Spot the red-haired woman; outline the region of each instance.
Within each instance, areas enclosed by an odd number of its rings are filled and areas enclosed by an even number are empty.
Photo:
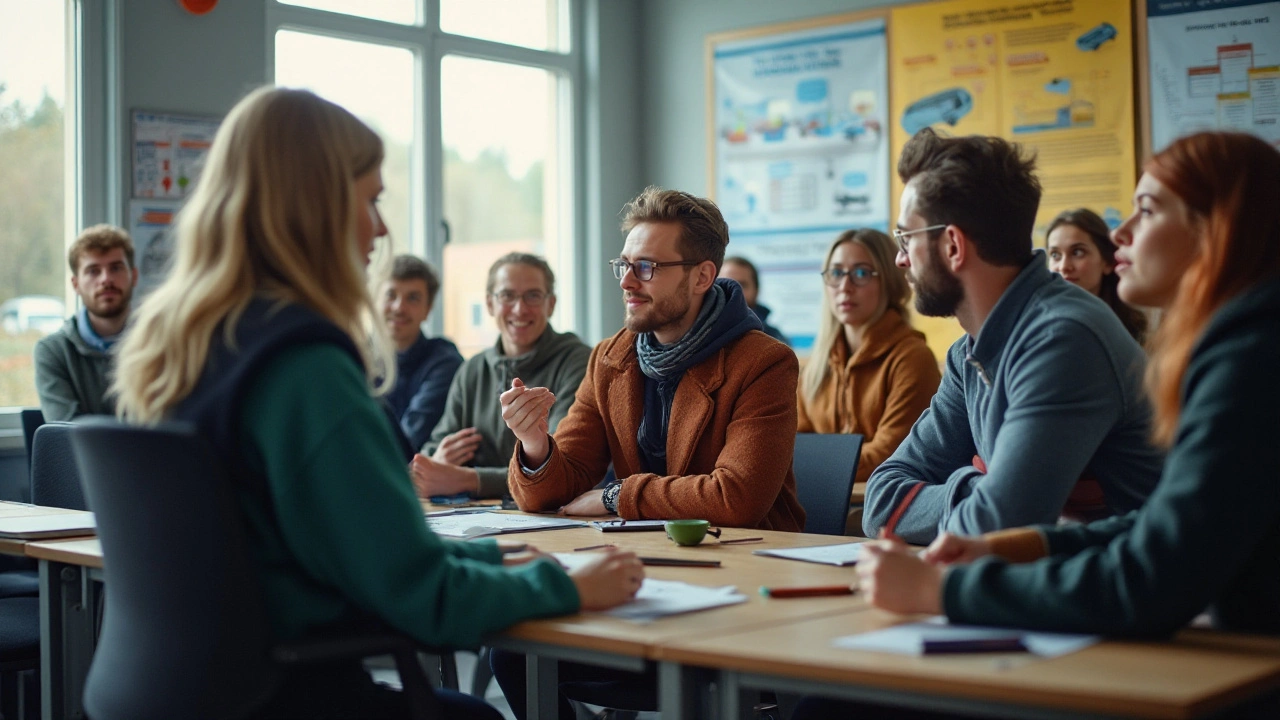
[[[944,534],[919,558],[898,542],[869,543],[858,566],[862,593],[876,606],[896,612],[944,613],[958,623],[1150,637],[1171,634],[1208,607],[1217,628],[1280,635],[1280,445],[1274,438],[1280,419],[1280,206],[1280,151],[1254,136],[1214,132],[1182,137],[1148,162],[1134,196],[1135,213],[1114,232],[1121,299],[1166,311],[1152,342],[1147,381],[1155,410],[1154,437],[1170,448],[1160,483],[1142,508],[1129,514],[1084,525],[1040,526],[965,538]]]
[[[1116,314],[1126,329],[1140,344],[1144,342],[1147,326],[1147,318],[1142,312],[1124,302],[1118,295],[1119,276],[1116,272],[1115,248],[1112,243],[1106,222],[1094,212],[1085,208],[1065,210],[1053,219],[1046,234],[1046,247],[1051,271],[1103,300]]]

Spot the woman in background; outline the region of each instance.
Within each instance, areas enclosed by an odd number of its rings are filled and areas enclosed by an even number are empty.
[[[937,360],[922,335],[908,324],[906,304],[911,293],[902,270],[894,264],[898,246],[884,233],[869,229],[844,231],[830,246],[823,265],[824,309],[811,355],[803,371],[798,389],[798,432],[862,434],[863,440],[855,481],[864,483],[874,469],[893,453],[930,402],[941,380]]]
[[[1046,237],[1046,241],[1050,270],[1059,274],[1069,282],[1077,285],[1106,302],[1119,318],[1126,329],[1140,345],[1145,341],[1147,318],[1141,311],[1125,303],[1117,294],[1118,276],[1116,272],[1115,249],[1110,239],[1110,232],[1104,220],[1091,210],[1080,208],[1062,212],[1051,222]]]
[[[496,542],[445,542],[428,529],[386,417],[372,396],[394,383],[394,354],[366,287],[365,268],[377,238],[387,233],[377,207],[384,147],[377,135],[347,111],[306,91],[262,88],[234,107],[218,132],[201,178],[178,220],[176,264],[165,283],[142,305],[118,358],[118,412],[128,421],[147,424],[173,419],[194,423],[229,469],[263,577],[269,619],[277,642],[371,616],[429,645],[475,647],[484,636],[524,619],[611,607],[631,598],[644,572],[634,555],[614,552],[571,576],[548,558],[503,556]],[[358,661],[293,669],[261,717],[368,718],[408,717],[408,703],[397,693],[373,683]],[[450,717],[498,719],[498,713],[481,701],[448,691],[438,691]]]

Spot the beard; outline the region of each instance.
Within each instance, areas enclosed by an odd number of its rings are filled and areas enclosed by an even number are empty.
[[[637,334],[656,332],[668,326],[678,324],[690,310],[692,302],[688,296],[689,276],[687,273],[680,284],[670,296],[659,299],[647,295],[650,302],[645,313],[637,315],[628,308],[623,327]]]
[[[938,317],[954,316],[959,304],[964,298],[963,288],[958,279],[944,268],[935,242],[931,244],[928,264],[917,274],[910,275],[915,293],[914,305],[917,311],[925,316]]]
[[[114,319],[128,312],[130,308],[133,287],[119,288],[120,294],[113,304],[96,298],[82,298],[88,312],[97,317],[107,319]]]

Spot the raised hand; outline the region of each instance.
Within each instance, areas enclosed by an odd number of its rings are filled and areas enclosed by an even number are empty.
[[[504,421],[521,443],[526,463],[533,468],[545,463],[549,450],[548,434],[549,424],[549,412],[555,401],[555,396],[550,390],[544,387],[527,388],[520,379],[516,378],[512,383],[512,387],[500,395],[501,410]]]

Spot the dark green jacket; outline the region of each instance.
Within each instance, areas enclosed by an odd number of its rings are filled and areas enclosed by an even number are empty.
[[[1280,635],[1280,387],[1280,279],[1262,283],[1235,298],[1217,312],[1193,350],[1182,386],[1182,409],[1174,441],[1157,487],[1141,510],[1083,526],[1042,527],[1051,556],[1033,563],[1013,565],[991,558],[949,570],[944,583],[944,611],[955,622],[1099,633],[1121,636],[1159,636],[1175,631],[1208,607],[1218,628]]]

